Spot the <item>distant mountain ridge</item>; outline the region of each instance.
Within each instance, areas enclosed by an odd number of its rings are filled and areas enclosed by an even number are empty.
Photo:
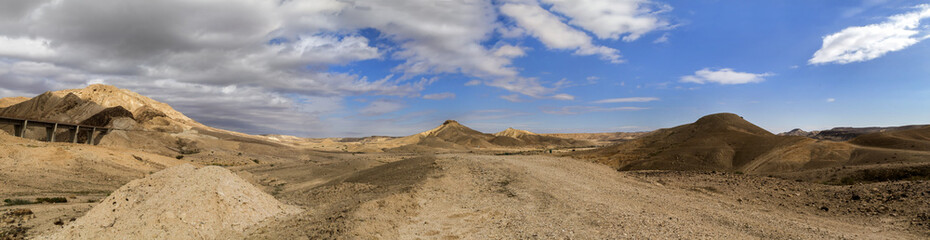
[[[814,131],[808,132],[798,128],[791,131],[777,134],[781,136],[798,136],[807,137],[820,140],[841,141],[848,141],[860,136],[873,133],[892,131],[896,131],[920,128],[928,125],[905,125],[907,126],[887,127],[835,127],[828,130]]]

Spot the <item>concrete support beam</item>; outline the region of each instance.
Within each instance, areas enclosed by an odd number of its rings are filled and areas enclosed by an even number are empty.
[[[88,135],[87,144],[94,145],[93,139],[94,139],[96,132],[96,128],[92,128],[89,133]]]
[[[80,126],[75,126],[75,128],[76,129],[72,130],[71,141],[73,143],[77,143],[78,136],[80,132]]]
[[[57,123],[53,123],[55,124],[51,127],[46,127],[47,136],[46,140],[49,142],[54,142],[55,140],[55,133],[57,130],[58,125]]]
[[[23,137],[28,125],[28,120],[23,120],[21,124],[22,125],[14,125],[14,135],[19,137]]]

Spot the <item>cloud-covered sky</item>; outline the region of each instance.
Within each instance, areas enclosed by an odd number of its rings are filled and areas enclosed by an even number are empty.
[[[189,116],[208,125],[255,134],[272,133],[317,137],[334,136],[407,135],[430,128],[452,118],[488,133],[513,127],[542,132],[579,132],[648,130],[690,122],[703,115],[724,111],[738,113],[774,132],[798,127],[813,129],[841,126],[891,125],[927,123],[930,113],[930,45],[930,6],[920,1],[888,0],[777,1],[545,0],[183,0],[45,0],[0,0],[0,97],[31,96],[47,91],[104,83],[136,91],[169,104]]]

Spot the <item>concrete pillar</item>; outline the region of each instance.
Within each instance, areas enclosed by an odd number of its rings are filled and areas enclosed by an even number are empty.
[[[53,123],[55,124],[51,127],[46,127],[47,134],[47,138],[46,138],[48,142],[54,142],[55,140],[55,133],[57,130],[58,125],[57,123]]]
[[[89,133],[88,136],[87,144],[94,145],[93,140],[95,136],[96,130],[96,128],[92,128]]]
[[[14,125],[14,135],[20,137],[24,137],[24,134],[27,128],[28,122],[28,120],[23,120],[22,125]]]
[[[72,132],[71,138],[72,136],[71,142],[73,143],[77,143],[78,136],[80,131],[80,126],[75,126],[75,128]]]

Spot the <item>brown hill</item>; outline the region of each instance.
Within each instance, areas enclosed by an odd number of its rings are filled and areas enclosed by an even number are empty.
[[[871,133],[859,136],[851,140],[850,143],[862,146],[896,149],[914,151],[930,151],[930,125],[926,126],[911,126],[903,128],[898,128],[901,130],[894,130]]]
[[[387,140],[380,144],[391,151],[411,151],[415,152],[430,151],[441,149],[448,150],[499,149],[497,150],[549,147],[561,147],[591,145],[591,142],[539,135],[528,131],[509,128],[493,135],[480,132],[463,125],[454,120],[448,120],[438,127],[418,134],[400,138]]]
[[[125,89],[120,89],[110,85],[95,84],[82,89],[71,89],[44,93],[33,98],[0,109],[0,116],[18,118],[69,123],[86,123],[98,126],[108,126],[113,119],[120,118],[133,118],[138,125],[133,124],[121,126],[123,128],[139,128],[169,132],[178,132],[195,127],[203,126],[165,104]]]
[[[587,141],[597,145],[609,145],[632,140],[649,134],[651,132],[611,132],[607,133],[557,133],[541,134],[539,135],[579,140],[583,141]]]
[[[848,159],[851,148],[839,143],[819,143],[814,140],[801,137],[777,136],[745,120],[740,116],[729,113],[706,115],[695,122],[668,129],[661,129],[641,138],[613,146],[578,153],[576,156],[595,160],[622,170],[655,169],[688,170],[722,170],[752,172],[777,172],[822,166],[836,165]]]
[[[529,131],[510,128],[494,134],[496,137],[490,141],[496,145],[505,146],[524,146],[547,147],[587,146],[593,145],[594,144],[588,141],[571,139],[537,134]]]
[[[494,135],[484,133],[474,130],[463,125],[454,120],[447,120],[441,125],[433,129],[413,135],[388,141],[387,146],[395,145],[396,147],[391,148],[391,151],[411,151],[415,152],[424,151],[429,151],[437,149],[448,149],[463,150],[477,148],[490,148],[496,146],[489,141],[495,139]]]
[[[111,127],[115,130],[107,134],[97,136],[94,142],[102,145],[143,150],[173,158],[183,155],[184,159],[196,162],[227,165],[254,164],[257,155],[275,156],[285,158],[293,157],[304,150],[294,146],[288,146],[269,137],[251,135],[208,127],[189,118],[168,105],[131,91],[112,86],[96,84],[82,89],[72,89],[48,92],[5,108],[0,108],[0,116]],[[28,139],[45,140],[46,131],[42,128],[30,128],[25,132]],[[56,134],[58,140],[69,139],[70,133],[61,128]],[[7,124],[0,124],[0,129],[11,133],[13,127]],[[78,134],[79,141],[87,138],[85,134]]]

